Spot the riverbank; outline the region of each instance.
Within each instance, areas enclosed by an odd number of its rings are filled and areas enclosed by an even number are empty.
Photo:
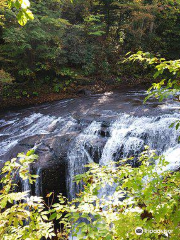
[[[147,79],[134,79],[136,78],[128,79],[124,78],[123,80],[119,81],[115,79],[107,80],[92,79],[88,79],[81,81],[75,81],[71,83],[67,86],[65,85],[58,89],[58,86],[51,84],[36,85],[38,84],[33,82],[31,83],[17,83],[2,85],[0,85],[0,113],[6,110],[13,109],[35,105],[41,104],[42,103],[51,102],[59,100],[72,98],[76,98],[83,95],[87,95],[102,93],[108,91],[112,91],[115,89],[122,89],[131,87],[142,86],[149,86],[151,80]]]

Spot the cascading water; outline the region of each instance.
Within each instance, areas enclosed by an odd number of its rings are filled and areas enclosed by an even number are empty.
[[[115,122],[111,124],[110,129],[110,137],[107,142],[103,150],[102,156],[100,160],[100,165],[108,165],[112,161],[116,161],[125,158],[131,157],[135,157],[145,149],[143,148],[147,145],[152,149],[156,149],[158,154],[164,154],[167,158],[170,163],[164,170],[171,169],[176,169],[180,164],[180,159],[179,154],[180,152],[177,139],[178,135],[176,130],[169,127],[171,123],[176,121],[179,115],[165,115],[161,117],[136,117],[125,114],[122,114]],[[100,190],[99,196],[105,196],[113,194],[116,186],[111,186],[107,185],[107,186]],[[131,165],[136,166],[137,164],[135,159],[135,162],[131,162]]]
[[[180,118],[179,107],[179,103],[174,103],[171,99],[165,102],[161,103],[152,100],[143,106],[145,91],[129,91],[131,92],[111,93],[92,96],[88,98],[72,99],[43,105],[14,112],[9,112],[0,116],[0,164],[14,156],[20,151],[25,151],[36,145],[36,151],[40,158],[38,162],[33,165],[33,173],[40,176],[36,182],[34,191],[36,195],[42,196],[44,191],[51,191],[57,186],[60,191],[66,189],[67,195],[71,200],[83,186],[74,184],[74,176],[85,171],[85,165],[93,161],[102,165],[107,165],[112,161],[116,161],[122,158],[136,156],[143,151],[145,145],[149,145],[151,149],[156,149],[159,154],[164,154],[170,163],[166,168],[171,169],[179,168],[180,164],[180,149],[178,143],[178,132],[173,128],[169,128],[170,124]],[[31,185],[25,180],[22,184],[23,190],[31,190]],[[136,165],[136,162],[131,162],[132,165]],[[43,182],[47,183],[42,188]],[[50,182],[50,186],[46,186]]]
[[[68,194],[68,198],[71,199],[76,196],[76,192],[77,194],[81,188],[82,190],[82,186],[77,185],[74,181],[74,176],[81,174],[86,171],[85,170],[85,165],[91,162],[93,162],[93,160],[85,148],[85,144],[91,139],[92,141],[92,138],[96,138],[98,131],[100,128],[101,124],[97,122],[93,121],[80,135],[78,135],[70,147],[68,153],[67,157],[68,159],[68,167],[67,182]]]
[[[35,196],[42,196],[42,169],[40,168],[39,167],[36,173],[36,175],[39,177],[36,179],[35,186]]]
[[[54,120],[54,117],[46,116],[41,115],[43,114],[38,113],[34,113],[27,117],[26,117],[22,119],[18,117],[16,117],[14,121],[8,122],[7,123],[9,124],[4,125],[4,130],[2,127],[2,131],[1,135],[5,137],[4,138],[0,143],[0,147],[1,151],[0,152],[0,156],[1,156],[7,152],[13,147],[21,140],[27,137],[39,134],[45,134],[49,133],[45,130],[50,123]]]
[[[100,164],[107,165],[111,161],[132,156],[135,156],[142,151],[145,145],[149,145],[151,149],[156,149],[159,154],[165,153],[166,154],[174,154],[176,150],[170,152],[167,150],[171,148],[175,149],[178,143],[177,139],[179,135],[175,129],[169,128],[170,124],[178,119],[179,115],[173,114],[175,115],[164,115],[160,117],[136,117],[125,114],[122,114],[115,122],[111,124],[110,129],[110,137],[105,146],[103,150],[102,158],[100,160]]]

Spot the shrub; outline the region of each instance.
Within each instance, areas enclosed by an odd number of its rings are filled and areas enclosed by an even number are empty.
[[[48,222],[47,212],[44,211],[43,198],[34,196],[29,197],[27,192],[15,192],[15,178],[18,173],[22,180],[28,180],[31,184],[35,181],[38,176],[30,174],[29,169],[29,165],[37,159],[37,155],[35,155],[33,150],[29,150],[26,155],[25,153],[18,154],[18,157],[6,162],[2,170],[1,177],[2,177],[1,181],[2,187],[0,198],[0,232],[1,240],[22,240],[26,239],[31,240],[39,240],[43,237],[50,238],[55,235],[52,222]]]
[[[170,238],[174,240],[179,239],[180,235],[179,227],[180,221],[180,191],[179,187],[180,179],[180,171],[175,172],[163,171],[164,167],[168,164],[163,156],[157,156],[154,151],[147,150],[140,155],[139,160],[141,164],[139,168],[133,168],[127,164],[127,160],[120,161],[116,167],[112,164],[111,166],[99,166],[93,163],[87,166],[89,169],[86,173],[76,176],[77,185],[80,181],[84,181],[84,191],[79,193],[77,198],[70,202],[60,195],[60,204],[54,204],[52,211],[54,218],[60,219],[60,223],[64,224],[67,232],[71,232],[73,236],[78,236],[78,240],[87,239],[117,239],[121,240],[146,239],[159,239]],[[146,230],[141,237],[135,234],[135,230],[138,226]],[[105,195],[103,189],[107,190]],[[110,190],[109,185],[114,191]],[[64,216],[64,212],[68,213]]]

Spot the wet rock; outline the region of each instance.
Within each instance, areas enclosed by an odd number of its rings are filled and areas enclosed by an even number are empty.
[[[59,124],[60,125],[62,124],[60,122],[55,120],[56,121],[54,121],[48,126],[48,130],[49,132],[53,132],[54,130],[58,128]]]
[[[37,144],[41,143],[42,139],[46,136],[44,135],[35,135],[33,136],[27,137],[19,141],[19,145],[21,146],[25,146],[29,148],[32,148]]]
[[[101,125],[102,128],[109,128],[110,126],[110,122],[104,121],[103,121]]]
[[[146,142],[148,138],[148,136],[149,136],[147,132],[142,132],[144,133],[140,134],[140,138],[142,139]]]
[[[44,198],[50,192],[54,192],[55,200],[60,192],[67,197],[66,177],[67,161],[67,152],[70,142],[77,136],[79,132],[70,132],[61,136],[54,135],[50,136],[44,135],[37,135],[28,137],[21,140],[6,154],[4,155],[4,159],[8,160],[13,158],[20,152],[27,152],[31,148],[36,147],[35,153],[39,156],[38,160],[30,166],[30,170],[33,174],[37,174],[39,168],[41,172],[41,179],[36,181],[40,181],[39,185],[41,185],[41,194]],[[34,195],[37,191],[35,185],[32,185],[30,190]],[[19,186],[18,190],[22,191],[23,187],[22,182],[18,180]],[[0,166],[3,167],[3,162]]]
[[[110,137],[110,134],[109,129],[108,129],[104,127],[102,127],[101,130],[98,131],[98,134],[102,137]]]
[[[5,161],[11,160],[12,158],[16,157],[18,153],[25,152],[26,152],[30,149],[25,146],[17,144],[16,146],[12,148],[5,154],[1,157],[2,161],[3,161],[1,166],[3,166]]]
[[[50,166],[43,169],[42,170],[42,188],[43,196],[45,199],[48,193],[52,192],[54,193],[55,201],[57,200],[57,196],[61,193],[65,196],[67,196],[66,183],[66,164],[64,163],[62,164],[55,164]]]
[[[84,89],[81,89],[76,93],[80,95],[84,95],[88,96],[92,94],[92,91]]]
[[[162,118],[160,116],[156,118],[155,121],[158,121]]]
[[[95,163],[99,163],[100,157],[101,159],[103,149],[106,143],[106,140],[104,139],[95,139],[91,140],[92,141],[86,143],[85,145],[85,149],[86,149],[90,156],[93,160]]]

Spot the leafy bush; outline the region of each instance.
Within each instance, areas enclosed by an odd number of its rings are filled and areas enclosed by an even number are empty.
[[[147,147],[147,150],[140,155],[139,160],[141,164],[139,168],[133,168],[127,164],[127,159],[120,161],[116,167],[112,164],[111,166],[100,166],[94,163],[87,166],[89,169],[86,173],[76,176],[77,185],[82,180],[84,184],[84,191],[79,193],[77,198],[70,202],[60,195],[60,203],[54,204],[52,211],[54,218],[60,219],[60,223],[64,224],[67,232],[71,233],[74,236],[78,236],[78,240],[87,239],[117,239],[121,240],[146,239],[162,239],[171,237],[174,240],[179,239],[180,235],[179,227],[180,221],[180,191],[179,187],[180,179],[180,172],[176,172],[172,173],[168,171],[162,171],[168,165],[163,156],[157,156],[154,151],[150,151]],[[135,234],[135,228],[140,227],[147,230],[141,237]],[[114,189],[114,193],[104,194],[103,188],[108,190],[110,185]],[[158,229],[158,234],[152,232]],[[68,213],[64,216],[64,212]],[[163,230],[171,230],[168,232]]]
[[[146,101],[151,97],[155,97],[161,101],[165,98],[170,97],[168,96],[172,95],[176,96],[178,93],[180,89],[180,59],[176,60],[167,60],[163,58],[158,58],[148,52],[145,53],[141,51],[140,51],[135,54],[129,56],[125,61],[125,62],[130,61],[143,63],[146,65],[151,65],[154,67],[155,71],[154,75],[154,79],[158,79],[160,81],[157,83],[153,83],[152,85],[147,92],[148,92],[148,95],[145,100]]]
[[[37,159],[37,155],[35,155],[33,150],[29,150],[26,155],[25,153],[18,154],[17,158],[15,158],[10,161],[6,162],[2,170],[1,177],[2,177],[1,181],[2,187],[0,198],[0,235],[2,240],[22,240],[26,239],[31,240],[39,240],[43,237],[50,238],[55,235],[52,223],[44,220],[48,220],[47,216],[47,212],[44,211],[43,198],[39,197],[28,196],[28,192],[15,192],[16,183],[15,182],[15,178],[18,174],[22,180],[28,180],[31,184],[35,181],[38,176],[30,174],[29,169],[29,165]]]
[[[135,54],[129,56],[125,61],[130,61],[143,63],[146,65],[144,66],[149,65],[153,67],[154,67],[155,72],[153,77],[156,79],[156,83],[153,83],[151,87],[148,89],[147,94],[148,94],[146,98],[145,97],[145,102],[150,98],[154,97],[158,99],[161,101],[164,99],[170,97],[168,96],[172,96],[177,100],[175,101],[180,101],[180,93],[179,95],[180,87],[180,59],[174,60],[168,60],[168,61],[164,58],[158,58],[148,52],[145,53],[141,51],[140,51]],[[177,131],[180,126],[180,120],[178,120],[174,123],[169,127],[176,127]]]
[[[70,202],[62,195],[59,196],[59,202],[49,206],[47,211],[45,211],[45,206],[41,197],[28,196],[28,192],[15,192],[16,185],[15,178],[18,173],[21,180],[28,180],[32,184],[38,176],[29,174],[29,166],[37,157],[32,149],[25,155],[24,153],[18,154],[18,157],[6,162],[1,174],[2,178],[1,181],[2,187],[0,199],[0,234],[2,240],[32,240],[36,239],[39,240],[43,237],[48,238],[55,236],[53,225],[53,220],[57,219],[65,232],[60,231],[56,234],[59,240],[68,235],[78,236],[79,240],[86,239],[90,240],[105,239],[133,240],[134,239],[161,239],[170,238],[174,240],[179,239],[180,235],[179,227],[180,223],[180,171],[175,172],[165,171],[168,164],[163,156],[157,156],[155,152],[146,147],[146,151],[141,154],[138,159],[140,166],[136,169],[126,163],[130,159],[125,159],[107,166],[100,166],[94,163],[87,166],[89,170],[85,173],[74,177],[78,185],[81,180],[84,184],[84,190],[78,194],[76,199],[74,199]],[[137,227],[142,227],[144,231],[142,238],[134,233]]]

